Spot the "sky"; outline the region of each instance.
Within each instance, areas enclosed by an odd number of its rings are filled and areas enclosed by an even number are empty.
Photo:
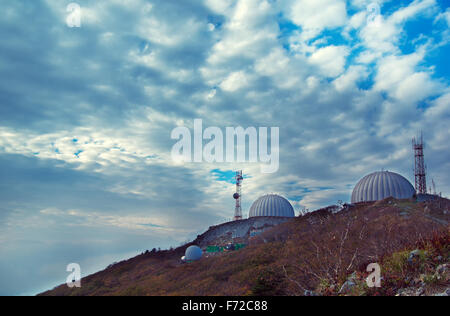
[[[193,239],[209,227],[230,220],[234,214],[233,171],[243,169],[242,205],[244,217],[254,199],[265,193],[277,193],[289,199],[297,213],[303,209],[313,210],[342,201],[349,201],[353,186],[366,174],[383,169],[400,173],[414,184],[412,137],[423,131],[429,185],[433,178],[438,192],[450,196],[450,87],[449,76],[450,6],[446,0],[383,1],[349,0],[257,0],[151,1],[139,0],[79,1],[81,27],[70,27],[67,7],[71,1],[51,0],[21,1],[0,1],[0,295],[32,295],[66,282],[68,263],[79,263],[83,276],[103,269],[113,262],[132,257],[147,249],[175,247]],[[176,141],[170,137],[173,129],[182,125],[192,130],[194,119],[202,119],[203,127],[279,127],[279,169],[273,173],[261,173],[260,163],[179,162],[172,159],[171,151]]]

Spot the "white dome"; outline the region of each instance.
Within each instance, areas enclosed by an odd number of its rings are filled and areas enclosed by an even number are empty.
[[[187,248],[185,252],[185,260],[191,261],[195,260],[199,260],[202,256],[202,249],[195,245],[192,245]]]
[[[295,217],[294,209],[288,200],[278,195],[274,194],[269,194],[260,197],[253,203],[250,209],[249,213],[249,217],[267,216],[288,217]]]
[[[404,199],[412,197],[415,193],[414,188],[408,180],[399,174],[387,171],[381,171],[372,173],[362,178],[356,185],[352,193],[351,202],[354,203],[366,201],[374,201],[381,200],[388,197],[393,197],[399,199]]]

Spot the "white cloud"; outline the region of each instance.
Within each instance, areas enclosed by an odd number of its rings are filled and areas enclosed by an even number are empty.
[[[271,50],[269,54],[255,61],[255,72],[259,75],[271,77],[276,86],[281,89],[291,89],[298,86],[301,82],[305,72],[301,67],[304,62],[300,60],[296,60],[288,57],[283,49],[278,47]]]
[[[448,27],[450,27],[450,8],[447,8],[445,12],[442,12],[437,15],[435,19],[435,22],[442,20],[444,20],[447,24]]]
[[[215,12],[219,14],[224,14],[228,13],[230,9],[235,2],[236,1],[230,0],[206,0],[205,2],[208,7]]]
[[[110,226],[134,230],[152,230],[162,234],[167,234],[177,232],[185,232],[185,230],[171,227],[172,224],[170,218],[166,218],[161,216],[147,216],[125,215],[107,215],[103,213],[93,213],[75,209],[63,210],[56,208],[48,208],[40,211],[40,214],[47,216],[55,216],[62,217],[64,221],[68,225],[99,227],[104,226]],[[15,224],[22,226],[19,222]]]
[[[45,134],[39,133],[32,133],[26,130],[16,130],[0,126],[0,152],[7,153],[21,154],[30,157],[36,157],[42,159],[52,159],[61,161],[65,163],[72,164],[75,168],[107,173],[115,168],[125,168],[140,164],[160,163],[167,161],[168,153],[149,143],[145,134],[141,134],[146,130],[149,133],[162,124],[172,121],[169,117],[150,109],[147,117],[130,121],[130,125],[119,131],[111,129],[102,129],[90,127],[79,127],[73,130]]]
[[[222,90],[230,92],[233,92],[239,89],[244,88],[248,85],[248,76],[242,71],[238,71],[240,72],[235,72],[230,74],[225,80],[224,79],[220,85],[220,86]]]
[[[333,81],[334,87],[340,92],[351,91],[357,89],[356,83],[361,79],[365,78],[368,74],[368,71],[366,67],[359,65],[351,65],[346,72]]]
[[[313,53],[309,59],[310,63],[317,66],[323,76],[330,77],[335,77],[341,74],[344,70],[346,62],[346,58],[350,52],[348,47],[344,46],[337,46],[331,45],[319,49]]]
[[[366,24],[367,16],[367,12],[365,11],[360,11],[355,14],[350,18],[348,23],[346,27],[347,28],[357,29],[361,27],[365,22]]]
[[[375,82],[374,89],[387,92],[393,97],[400,101],[413,104],[437,92],[440,85],[431,78],[431,73],[424,71],[416,71],[416,69],[424,57],[424,50],[422,49],[417,52],[408,55],[396,56],[389,56],[379,61],[377,74],[375,78]]]
[[[236,4],[229,18],[229,20],[223,27],[223,36],[214,46],[212,52],[208,58],[208,62],[213,65],[217,65],[221,63],[226,62],[231,58],[236,57],[246,57],[253,58],[260,55],[270,43],[273,43],[276,38],[277,24],[269,19],[273,14],[270,3],[266,1],[252,0],[239,0]]]
[[[346,1],[338,0],[318,0],[312,1],[302,0],[298,1],[292,1],[290,8],[286,10],[289,18],[296,24],[302,27],[302,35],[303,40],[307,40],[316,36],[325,29],[330,28],[342,27],[347,21]]]
[[[405,22],[407,20],[412,18],[416,16],[420,13],[432,13],[435,8],[437,4],[436,0],[415,0],[407,6],[394,12],[389,18],[391,22],[397,24]],[[431,9],[433,11],[426,11]]]
[[[359,36],[362,40],[364,45],[370,52],[363,52],[363,57],[359,60],[362,62],[372,62],[374,57],[378,57],[384,54],[395,54],[399,52],[398,46],[398,42],[403,32],[404,23],[416,17],[420,14],[429,14],[435,10],[436,6],[436,0],[415,0],[407,6],[397,10],[389,16],[384,15],[381,10],[381,14],[375,23],[364,23],[360,25],[362,27],[359,32]],[[370,56],[373,58],[366,58]]]

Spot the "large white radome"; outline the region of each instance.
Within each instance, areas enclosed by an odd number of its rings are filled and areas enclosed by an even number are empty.
[[[288,217],[294,217],[295,215],[294,210],[292,206],[289,201],[281,196],[274,194],[270,194],[259,197],[253,204],[250,209],[249,213],[249,217],[267,216]]]
[[[399,199],[404,199],[412,197],[415,193],[414,188],[408,180],[399,174],[387,171],[381,171],[372,173],[362,178],[356,185],[352,193],[351,202],[354,203],[366,201],[374,201],[381,200],[388,197],[393,197]]]

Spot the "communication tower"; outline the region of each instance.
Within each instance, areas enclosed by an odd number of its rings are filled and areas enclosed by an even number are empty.
[[[242,174],[242,170],[238,170],[240,171],[236,171],[235,179],[236,183],[236,192],[232,195],[235,200],[235,209],[234,220],[241,220],[242,218],[241,199],[242,195],[241,194],[241,189],[243,177]]]
[[[424,149],[423,138],[421,134],[420,139],[413,138],[412,143],[415,156],[415,163],[414,167],[415,179],[415,189],[417,194],[427,194],[426,179],[426,167],[424,162],[424,158],[423,147]]]

